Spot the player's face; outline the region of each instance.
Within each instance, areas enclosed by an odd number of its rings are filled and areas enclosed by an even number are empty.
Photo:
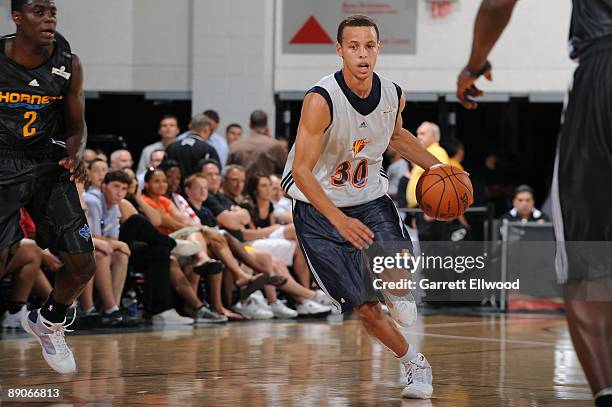
[[[526,191],[521,193],[517,194],[513,201],[513,205],[517,212],[520,217],[528,217],[531,213],[534,207],[535,202],[531,193]]]
[[[345,27],[342,34],[342,43],[337,43],[336,46],[338,55],[343,58],[345,68],[356,78],[362,80],[366,79],[372,76],[380,48],[380,43],[376,35],[376,31],[374,27]]]
[[[54,0],[30,0],[25,4],[20,12],[13,12],[12,16],[20,34],[32,41],[39,46],[47,46],[52,44],[57,24],[57,11]]]
[[[234,142],[239,139],[242,135],[242,131],[241,127],[233,126],[226,133],[226,137],[228,145],[232,144]]]
[[[149,182],[145,182],[145,187],[148,192],[153,196],[161,196],[166,194],[168,190],[168,184],[166,176],[163,172],[158,170],[154,173]]]
[[[160,137],[164,140],[174,140],[180,132],[177,121],[173,118],[167,118],[162,120],[160,124],[159,133]]]
[[[168,184],[168,188],[170,192],[176,192],[179,190],[180,186],[181,176],[181,172],[179,168],[177,167],[171,167],[166,173],[166,175]]]
[[[213,164],[208,164],[202,167],[202,171],[203,175],[207,178],[209,190],[215,193],[219,191],[221,182],[219,170],[217,166]]]
[[[271,184],[269,178],[265,177],[263,177],[259,179],[259,180],[257,188],[257,196],[259,200],[264,200],[262,201],[270,200],[271,198]]]
[[[226,176],[224,180],[223,188],[224,192],[230,196],[235,197],[241,195],[244,189],[245,183],[245,172],[237,170],[231,170]]]
[[[110,205],[116,205],[120,203],[124,199],[127,194],[128,190],[128,185],[122,182],[114,181],[107,184],[104,184],[102,189],[106,200]]]

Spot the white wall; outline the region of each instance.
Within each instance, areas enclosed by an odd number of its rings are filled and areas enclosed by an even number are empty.
[[[58,29],[70,42],[74,52],[82,59],[85,69],[85,89],[91,91],[142,92],[149,91],[178,92],[191,92],[191,60],[190,13],[192,0],[179,0],[175,1],[161,0],[56,0],[58,11]],[[0,33],[14,32],[14,26],[10,20],[10,1],[2,0],[0,8]]]
[[[535,92],[565,92],[573,66],[567,55],[567,41],[571,9],[571,0],[521,0],[516,7],[512,21],[493,52],[490,59],[494,65],[494,83],[483,85],[487,91],[520,94]],[[480,0],[460,0],[453,5],[454,11],[445,19],[433,20],[430,15],[428,1],[418,0],[417,55],[385,55],[384,47],[378,60],[377,71],[397,82],[408,92],[454,93],[456,77],[460,69],[467,61],[471,44],[473,23]],[[280,91],[302,91],[308,88],[323,76],[336,70],[342,65],[339,57],[332,53],[328,55],[287,55],[281,53],[282,45],[280,37],[282,17],[282,0],[278,0],[277,27],[275,70],[275,90]]]
[[[271,129],[274,123],[273,58],[274,0],[195,0],[192,18],[193,28],[193,111],[197,113],[212,107],[219,112],[223,126],[235,121],[246,127],[251,112],[257,108],[268,112]]]

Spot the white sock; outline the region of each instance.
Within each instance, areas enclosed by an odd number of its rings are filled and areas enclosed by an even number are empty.
[[[407,364],[413,359],[418,355],[416,354],[418,354],[414,348],[410,343],[409,346],[408,350],[405,355],[404,355],[400,357],[396,356],[402,363]]]
[[[111,308],[107,310],[105,310],[106,315],[107,314],[110,314],[116,311],[119,311],[119,307],[116,305]]]

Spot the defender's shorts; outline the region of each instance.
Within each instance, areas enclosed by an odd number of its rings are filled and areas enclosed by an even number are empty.
[[[552,191],[553,205],[553,217],[557,240],[566,243],[558,245],[556,267],[560,282],[606,279],[612,278],[612,182],[612,46],[606,36],[606,41],[595,44],[580,57],[580,63],[575,71],[562,119],[562,129],[559,138]]]
[[[70,173],[51,159],[8,158],[0,156],[0,251],[17,243],[24,237],[19,224],[20,218],[20,208],[25,207],[36,225],[36,242],[42,248],[48,248],[55,252],[80,253],[93,251],[92,237],[85,216],[81,207],[77,190],[74,183],[70,181]]]
[[[293,219],[298,239],[310,269],[321,289],[327,293],[336,307],[344,312],[355,308],[367,302],[378,300],[364,252],[355,248],[339,234],[336,228],[313,206],[305,202],[294,201]],[[412,245],[407,231],[391,198],[386,195],[372,201],[358,206],[339,208],[348,216],[358,219],[374,232],[375,245],[385,247],[401,245],[412,253]],[[372,257],[371,251],[367,250],[368,257]]]

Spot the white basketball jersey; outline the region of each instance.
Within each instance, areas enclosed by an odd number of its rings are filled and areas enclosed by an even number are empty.
[[[323,78],[309,91],[321,94],[326,100],[330,109],[332,121],[324,133],[324,140],[321,155],[312,172],[326,194],[337,207],[345,207],[359,205],[374,200],[387,193],[389,179],[382,168],[383,154],[387,149],[396,124],[401,94],[401,89],[391,81],[374,74],[373,87],[368,97],[364,99],[359,98],[348,88],[340,71]],[[309,202],[292,179],[291,170],[295,156],[295,144],[290,151],[281,182],[283,189],[293,198],[301,201]]]

